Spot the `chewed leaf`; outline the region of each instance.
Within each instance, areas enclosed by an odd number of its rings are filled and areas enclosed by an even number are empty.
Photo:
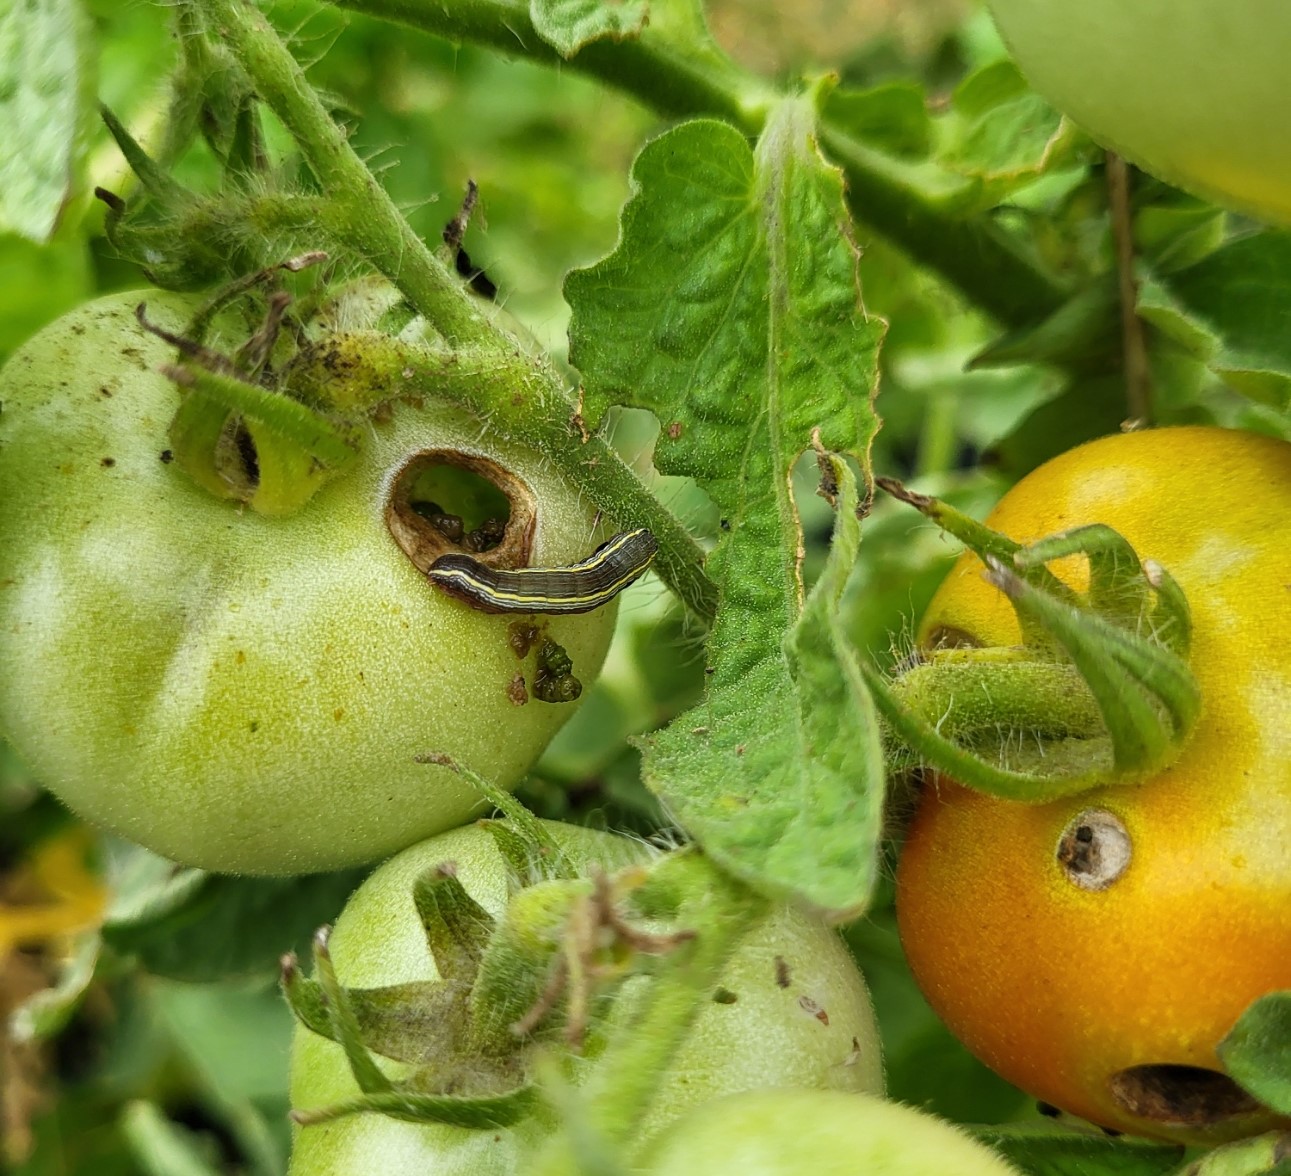
[[[94,70],[88,23],[77,0],[26,0],[5,5],[0,15],[0,126],[4,126],[4,146],[0,153],[0,230],[9,229],[40,243],[50,239],[64,205],[74,193],[76,177],[88,139],[87,128],[94,110]]]
[[[709,646],[709,691],[706,700],[646,744],[644,777],[690,834],[725,867],[769,894],[790,894],[834,916],[854,915],[864,907],[873,875],[882,779],[877,728],[859,669],[839,630],[836,607],[859,541],[856,479],[837,454],[849,454],[865,469],[876,420],[871,407],[883,324],[863,311],[839,174],[815,150],[812,103],[793,99],[773,113],[755,153],[729,125],[701,121],[685,124],[647,145],[633,171],[636,194],[624,211],[621,242],[610,258],[569,278],[572,356],[582,372],[592,419],[618,398],[652,409],[664,426],[655,457],[662,470],[698,478],[723,514],[723,536],[707,566],[722,595]],[[833,551],[821,582],[805,603],[801,576],[802,538],[789,473],[813,438],[840,506]]]

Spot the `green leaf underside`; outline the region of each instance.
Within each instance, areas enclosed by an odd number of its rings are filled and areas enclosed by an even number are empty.
[[[1259,1100],[1282,1115],[1291,1115],[1291,989],[1268,994],[1255,1002],[1247,1009],[1217,1049],[1229,1075]]]
[[[1045,174],[1070,163],[1080,137],[1072,125],[1028,87],[1013,62],[998,61],[967,77],[955,91],[951,112],[941,121],[942,141],[936,159],[949,170],[978,183],[974,204],[983,208],[994,205],[1015,190]]]
[[[1198,357],[1230,386],[1247,396],[1283,409],[1291,407],[1291,333],[1286,328],[1291,311],[1291,232],[1269,231],[1235,239],[1191,266],[1144,282],[1139,293],[1139,313]]]
[[[0,124],[4,129],[4,145],[0,152],[0,229],[9,228],[37,242],[45,242],[55,230],[63,205],[70,196],[81,152],[85,145],[86,102],[92,97],[93,60],[88,49],[85,23],[76,0],[8,0],[0,9]]]
[[[654,411],[663,425],[655,460],[663,472],[699,478],[722,512],[725,531],[707,566],[720,591],[719,615],[709,640],[709,696],[645,745],[644,777],[683,825],[722,865],[768,893],[792,894],[834,915],[855,914],[864,907],[873,875],[882,777],[876,725],[854,658],[838,627],[837,603],[859,539],[855,482],[843,462],[832,463],[841,493],[833,553],[820,584],[804,609],[799,563],[801,538],[789,473],[818,428],[824,449],[850,455],[865,468],[876,420],[871,406],[883,323],[867,317],[861,302],[839,175],[815,151],[809,103],[791,100],[774,112],[755,154],[730,126],[702,120],[684,124],[647,145],[634,166],[635,195],[625,208],[617,251],[596,266],[570,275],[565,291],[573,309],[571,356],[584,377],[589,420],[624,399]]]
[[[1033,1125],[980,1126],[973,1129],[975,1135],[1031,1176],[1084,1176],[1096,1172],[1101,1176],[1162,1176],[1179,1171],[1184,1152],[1181,1147],[1138,1140],[1090,1136],[1057,1131],[1044,1125]]]
[[[538,34],[564,57],[573,57],[585,44],[605,38],[621,40],[638,36],[644,28],[651,8],[645,0],[623,0],[619,3],[596,0],[530,0],[530,17]]]

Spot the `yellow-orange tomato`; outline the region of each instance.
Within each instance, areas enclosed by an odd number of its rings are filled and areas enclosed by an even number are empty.
[[[1011,1081],[1042,1100],[1107,1127],[1186,1142],[1209,1143],[1265,1129],[1274,1119],[1221,1074],[1216,1047],[1251,1001],[1272,990],[1291,988],[1291,445],[1262,436],[1191,426],[1105,438],[1062,455],[1025,478],[999,504],[989,524],[1023,543],[1082,523],[1105,522],[1174,574],[1189,596],[1195,625],[1191,663],[1203,695],[1203,715],[1191,740],[1173,766],[1144,784],[1097,789],[1065,800],[1033,806],[990,798],[944,780],[928,785],[905,846],[897,876],[901,935],[916,977],[935,1009],[970,1049]],[[924,645],[956,632],[984,645],[1014,645],[1020,637],[1012,609],[981,577],[977,558],[965,555],[936,595],[919,632]],[[1076,558],[1052,566],[1072,587],[1082,587],[1084,563]]]

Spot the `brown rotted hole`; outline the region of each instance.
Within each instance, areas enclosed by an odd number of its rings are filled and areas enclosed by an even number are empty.
[[[1135,1116],[1161,1126],[1180,1127],[1205,1127],[1261,1111],[1261,1105],[1227,1076],[1217,1071],[1181,1064],[1148,1064],[1127,1068],[1112,1075],[1109,1084],[1112,1096],[1119,1106]]]
[[[465,552],[489,567],[504,569],[528,566],[536,517],[536,499],[529,485],[503,466],[484,456],[448,449],[424,450],[409,457],[392,482],[385,513],[387,525],[393,537],[414,565],[425,574],[440,555]]]
[[[1055,856],[1068,881],[1081,889],[1095,891],[1106,889],[1119,879],[1129,867],[1132,857],[1132,844],[1126,827],[1114,813],[1100,809],[1086,809],[1077,814],[1066,826],[1059,840]]]

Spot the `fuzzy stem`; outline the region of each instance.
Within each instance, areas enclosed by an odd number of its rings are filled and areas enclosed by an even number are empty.
[[[391,280],[448,341],[480,344],[496,337],[465,294],[458,280],[441,265],[399,212],[393,202],[349,144],[341,128],[331,118],[299,66],[261,12],[240,0],[200,0],[213,35],[227,45],[253,80],[257,92],[287,127],[329,198],[320,207],[327,233],[345,242]]]
[[[264,198],[253,201],[256,225],[264,231],[313,232],[357,251],[393,282],[448,343],[472,354],[479,385],[451,384],[456,393],[437,386],[419,389],[434,398],[455,400],[485,420],[497,423],[510,437],[534,445],[623,526],[649,526],[660,546],[657,570],[688,607],[707,620],[716,612],[716,589],[702,570],[703,552],[675,518],[600,438],[577,439],[576,414],[556,373],[547,364],[521,353],[515,341],[493,326],[410,227],[325,110],[294,59],[260,12],[238,0],[200,0],[215,36],[222,38],[250,75],[259,94],[290,130],[325,191],[323,198]],[[438,368],[439,374],[469,368],[449,351]]]
[[[540,63],[579,70],[627,93],[661,114],[672,116],[709,116],[727,119],[751,136],[759,133],[776,96],[763,80],[701,43],[689,50],[651,37],[588,43],[567,61],[537,34],[523,0],[332,0],[337,6],[402,23],[454,41],[470,41]],[[848,202],[854,216],[924,265],[937,272],[979,307],[1011,327],[1032,324],[1060,308],[1066,297],[1062,287],[1008,237],[982,217],[966,218],[938,205],[900,165],[825,122],[821,144],[846,173]]]
[[[311,352],[302,354],[288,377],[293,392],[307,399],[342,370],[355,387],[368,389],[379,400],[416,394],[455,403],[485,421],[494,433],[532,447],[557,464],[567,478],[604,509],[619,528],[649,527],[660,546],[654,569],[690,610],[703,619],[712,619],[717,607],[716,587],[703,571],[704,552],[671,512],[648,491],[635,473],[597,433],[580,438],[575,407],[536,361],[516,349],[507,353],[491,348],[439,352],[402,346],[374,332],[337,333]]]

